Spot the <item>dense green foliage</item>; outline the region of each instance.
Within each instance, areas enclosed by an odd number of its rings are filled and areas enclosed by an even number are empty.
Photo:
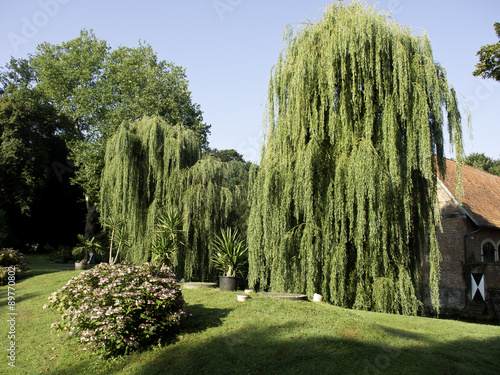
[[[478,52],[477,54],[479,57],[479,63],[476,64],[476,69],[473,73],[474,76],[480,76],[483,78],[492,78],[500,82],[500,41],[493,44],[483,46]],[[500,22],[495,22],[494,25],[497,37],[500,38]]]
[[[19,63],[14,60],[10,62],[9,78],[1,81],[5,90],[0,97],[0,193],[2,197],[0,208],[4,213],[4,219],[8,222],[9,231],[2,234],[5,245],[21,248],[28,243],[40,243],[67,244],[74,240],[76,226],[80,225],[82,212],[78,200],[81,196],[81,191],[68,183],[73,169],[66,164],[68,153],[65,143],[73,134],[71,123],[68,118],[59,113],[38,89],[28,87],[22,75],[27,73],[17,73]]]
[[[443,130],[446,118],[451,145],[455,147],[458,166],[462,161],[462,143],[461,120],[455,92],[447,82],[444,69],[434,61],[427,36],[418,36],[368,5],[354,2],[348,5],[332,5],[325,11],[324,20],[288,32],[287,43],[273,71],[269,88],[267,114],[267,133],[259,171],[252,176],[252,198],[248,231],[250,271],[249,282],[251,286],[272,290],[322,294],[326,300],[341,306],[416,314],[420,305],[421,283],[429,284],[434,308],[439,309],[438,281],[441,257],[436,238],[436,229],[439,225],[439,212],[436,207],[436,167],[443,168]],[[421,256],[424,249],[430,254],[430,280],[421,280]],[[386,293],[378,293],[382,289],[392,290],[393,300],[388,304]]]
[[[21,213],[29,215],[36,196],[39,191],[47,182],[52,169],[50,164],[65,154],[64,139],[57,135],[68,130],[69,122],[65,117],[58,114],[55,108],[43,100],[39,92],[25,88],[17,88],[11,85],[0,98],[0,190],[3,196],[2,207],[16,205]]]
[[[24,256],[24,254],[17,250],[9,248],[0,248],[0,285],[6,285],[9,280],[9,275],[13,281],[12,285],[15,285],[16,279],[20,278],[24,273],[30,269],[30,267]]]
[[[222,272],[222,276],[233,277],[243,276],[242,270],[247,262],[247,247],[237,231],[227,227],[226,229],[222,230],[220,235],[216,235],[213,244],[215,249],[213,259],[214,267]]]
[[[96,233],[96,211],[99,195],[100,174],[103,168],[104,155],[107,141],[117,130],[122,121],[132,121],[143,117],[156,115],[165,118],[167,122],[173,125],[180,124],[191,129],[205,148],[210,127],[202,123],[202,113],[198,105],[192,102],[184,69],[164,60],[160,61],[150,45],[140,42],[137,48],[119,47],[113,50],[104,40],[99,40],[92,31],[82,30],[79,37],[59,45],[44,43],[38,46],[37,53],[30,57],[30,64],[33,69],[36,86],[51,102],[62,113],[72,120],[76,133],[75,137],[68,143],[75,168],[74,182],[78,184],[84,192],[87,205],[87,219],[85,236],[89,238]]]
[[[495,175],[500,176],[500,160],[495,160],[487,156],[483,153],[473,153],[464,158],[464,163],[473,167]]]
[[[145,264],[138,266],[131,263],[124,262],[113,266],[104,263],[71,279],[67,284],[49,297],[49,306],[64,314],[61,320],[52,326],[62,330],[68,330],[71,335],[76,335],[86,347],[100,350],[108,357],[145,349],[151,346],[166,342],[175,334],[181,318],[186,315],[183,310],[184,302],[180,287],[176,283],[175,275],[168,268]]]
[[[130,249],[125,255],[127,259],[140,262],[150,259],[156,235],[158,221],[164,212],[170,208],[177,209],[182,218],[185,246],[178,246],[170,259],[176,274],[180,277],[202,279],[207,279],[213,272],[210,262],[212,253],[211,238],[222,227],[230,225],[234,215],[234,210],[241,202],[239,186],[230,185],[228,181],[228,164],[212,158],[199,159],[200,151],[199,142],[194,132],[182,126],[171,126],[159,117],[141,119],[131,123],[123,123],[119,130],[108,142],[101,186],[102,216],[125,222],[125,231],[129,233]]]

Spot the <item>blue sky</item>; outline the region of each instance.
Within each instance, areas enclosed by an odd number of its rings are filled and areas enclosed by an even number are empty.
[[[220,149],[234,148],[251,161],[259,161],[267,89],[271,71],[283,46],[283,32],[287,24],[296,24],[306,20],[313,21],[322,18],[322,10],[329,1],[317,0],[173,0],[165,1],[28,0],[10,1],[2,0],[0,4],[0,65],[4,66],[12,56],[19,58],[35,52],[38,44],[45,41],[56,44],[76,38],[82,28],[94,30],[95,34],[113,47],[121,45],[135,47],[140,39],[150,44],[162,60],[172,61],[186,69],[194,102],[198,103],[204,113],[205,122],[212,125],[209,141],[211,146]],[[469,103],[472,116],[472,140],[464,124],[465,153],[482,152],[495,159],[500,159],[500,83],[473,77],[472,72],[478,59],[476,53],[483,45],[498,42],[492,24],[500,19],[500,0],[378,0],[378,6],[391,13],[398,22],[412,27],[417,35],[425,31],[431,40],[435,59],[447,70],[449,80],[461,97],[462,103]]]

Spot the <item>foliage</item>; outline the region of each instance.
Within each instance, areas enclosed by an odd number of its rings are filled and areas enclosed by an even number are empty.
[[[23,353],[12,370],[5,363],[1,370],[6,374],[50,374],[137,375],[171,374],[182,375],[226,373],[240,374],[251,373],[288,374],[329,373],[354,374],[366,372],[370,374],[471,374],[497,374],[498,363],[491,355],[500,351],[500,327],[439,319],[428,319],[341,309],[330,304],[280,300],[253,295],[247,302],[236,306],[236,293],[221,293],[212,288],[186,289],[182,291],[190,317],[181,321],[180,334],[174,344],[111,360],[103,358],[94,350],[83,350],[79,341],[60,331],[56,334],[47,328],[61,316],[52,309],[42,309],[49,294],[65,285],[70,277],[78,275],[79,271],[65,270],[47,259],[47,254],[36,253],[26,255],[31,264],[30,277],[22,280],[16,291],[16,333],[29,332],[16,342],[16,353]],[[0,324],[0,337],[8,337],[10,324]],[[9,311],[7,303],[0,303],[0,316],[6,317]],[[0,287],[0,298],[7,299],[7,286]]]
[[[370,6],[355,1],[348,5],[334,4],[327,8],[323,19],[312,25],[305,25],[299,30],[288,29],[287,43],[273,70],[269,87],[266,121],[267,132],[259,170],[251,172],[251,207],[248,231],[250,287],[324,295],[325,300],[340,306],[363,309],[384,308],[406,314],[416,314],[421,304],[420,283],[429,283],[433,306],[439,307],[438,283],[441,257],[436,238],[440,217],[436,204],[436,170],[444,168],[443,131],[446,113],[450,144],[455,147],[459,177],[463,150],[460,114],[455,93],[447,81],[444,69],[434,61],[429,40],[425,35],[419,37]],[[381,277],[391,280],[394,286],[394,308],[374,297],[374,285]],[[424,249],[430,253],[430,280],[421,280],[420,263]]]
[[[72,255],[73,248],[70,246],[58,246],[57,249],[49,245],[47,245],[43,248],[48,252],[49,256],[49,259],[58,263],[67,263],[74,260],[73,257],[73,253]]]
[[[83,254],[83,259],[79,262],[86,263],[90,260],[88,256],[92,253],[94,257],[96,253],[98,255],[101,251],[101,245],[96,239],[96,237],[93,237],[90,239],[85,238],[83,235],[79,234],[77,237],[80,244],[73,248],[72,255],[78,256]]]
[[[212,158],[200,159],[200,147],[196,134],[182,126],[171,126],[158,116],[122,124],[119,130],[108,142],[101,185],[102,217],[111,217],[125,222],[125,230],[130,236],[131,250],[126,252],[125,259],[137,262],[142,262],[151,259],[151,252],[157,232],[158,219],[166,208],[177,210],[182,217],[186,246],[177,247],[171,258],[173,269],[179,277],[187,279],[193,278],[206,280],[211,274],[210,261],[212,248],[209,239],[221,226],[230,225],[230,218],[241,200],[239,187],[228,185],[228,164]]]
[[[474,76],[480,76],[483,78],[492,78],[500,82],[500,41],[496,43],[483,46],[478,52],[477,54],[479,57],[479,63],[476,64],[476,69],[473,73]],[[497,37],[500,38],[500,22],[495,22],[494,25]]]
[[[212,261],[215,267],[219,270],[226,276],[233,277],[242,275],[242,268],[247,262],[247,252],[248,250],[243,241],[236,230],[234,232],[231,228],[227,228],[221,231],[221,235],[216,235],[213,245],[215,249]]]
[[[69,131],[70,124],[67,118],[58,114],[55,108],[44,100],[44,98],[38,91],[10,86],[0,98],[0,189],[3,198],[1,204],[3,208],[16,207],[16,211],[29,217],[34,203],[42,190],[47,184],[52,171],[51,164],[65,154],[64,138],[60,135]]]
[[[80,341],[90,348],[102,350],[105,356],[114,356],[144,349],[165,342],[175,333],[181,318],[186,315],[183,310],[184,302],[180,288],[176,283],[175,277],[169,268],[154,266],[150,264],[136,265],[126,262],[111,266],[103,263],[71,279],[66,285],[49,297],[49,306],[63,313],[61,321],[53,324],[57,329],[68,330],[70,334],[79,337]]]
[[[9,232],[9,225],[8,225],[6,212],[4,210],[0,210],[0,246],[7,237]]]
[[[244,162],[243,156],[233,149],[219,150],[216,148],[212,148],[208,150],[208,154],[213,157],[218,158],[222,161],[225,162],[229,162],[233,161]]]
[[[58,110],[72,120],[77,134],[68,143],[71,150],[71,159],[75,168],[73,182],[79,185],[84,192],[87,205],[87,215],[85,235],[88,239],[95,234],[97,226],[96,208],[98,203],[101,177],[107,140],[115,133],[122,122],[155,115],[165,118],[168,123],[174,125],[180,124],[192,130],[203,147],[207,147],[207,138],[210,126],[202,123],[202,113],[198,105],[192,102],[184,69],[172,63],[159,59],[151,46],[142,42],[135,48],[121,46],[112,50],[104,40],[100,40],[92,31],[82,30],[79,37],[59,45],[43,43],[37,47],[37,53],[30,58],[37,86]]]
[[[9,267],[15,267],[16,277],[21,277],[24,272],[29,271],[30,267],[24,256],[24,254],[17,250],[10,248],[2,248],[0,251],[0,285],[4,285],[7,283],[8,273]]]
[[[113,265],[118,261],[120,254],[120,250],[124,249],[126,250],[130,245],[128,238],[128,234],[125,230],[125,221],[112,217],[108,217],[103,220],[103,225],[106,230],[109,237],[109,259],[108,264]],[[114,250],[116,250],[114,254],[113,253]]]
[[[483,153],[473,153],[464,158],[464,163],[473,167],[495,175],[500,176],[500,160],[495,160],[487,156]]]
[[[153,242],[152,253],[152,264],[166,265],[169,266],[172,262],[172,258],[178,254],[179,246],[184,244],[182,241],[184,233],[183,228],[183,219],[179,212],[176,209],[170,208],[163,214],[158,217],[158,221],[156,225],[156,235]],[[178,263],[175,260],[173,263]]]

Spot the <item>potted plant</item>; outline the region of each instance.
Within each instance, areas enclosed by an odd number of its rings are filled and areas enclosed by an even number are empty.
[[[78,239],[81,244],[73,249],[72,254],[76,256],[83,254],[83,259],[75,262],[75,270],[85,269],[88,264],[95,264],[95,254],[100,253],[101,246],[96,240],[94,236],[90,239],[86,239],[83,235],[78,234]]]
[[[241,268],[247,263],[247,248],[236,230],[233,232],[231,228],[227,228],[222,231],[220,236],[216,235],[213,245],[215,252],[212,259],[214,266],[224,274],[219,276],[219,285],[221,291],[236,291],[238,287],[238,276],[242,276]]]

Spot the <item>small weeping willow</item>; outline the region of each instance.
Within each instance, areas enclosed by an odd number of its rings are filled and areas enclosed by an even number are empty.
[[[175,254],[171,254],[171,262],[177,276],[189,279],[207,279],[214,271],[210,264],[211,254],[211,234],[218,232],[221,227],[226,225],[234,204],[238,203],[238,190],[225,186],[227,165],[214,159],[200,159],[200,145],[194,132],[181,126],[171,126],[159,117],[144,119],[130,123],[124,122],[114,136],[108,141],[101,184],[101,219],[106,220],[113,219],[123,221],[130,244],[124,258],[139,263],[150,260],[160,218],[170,210],[176,210],[182,218],[185,246],[176,247]]]
[[[436,227],[440,225],[440,217],[436,202],[436,170],[444,168],[444,144],[443,129],[446,121],[450,140],[457,157],[457,166],[461,164],[463,154],[461,120],[455,93],[447,81],[444,69],[433,60],[431,46],[426,36],[418,36],[370,6],[356,1],[346,5],[332,5],[327,8],[323,20],[295,31],[288,29],[286,44],[272,73],[269,87],[266,120],[266,138],[259,171],[252,174],[251,207],[248,231],[249,255],[249,280],[251,287],[311,294],[318,292],[335,305],[416,315],[421,304],[423,283],[429,283],[433,307],[439,308],[439,266],[441,258],[436,239]],[[421,280],[421,256],[424,248],[430,255],[430,280]]]

